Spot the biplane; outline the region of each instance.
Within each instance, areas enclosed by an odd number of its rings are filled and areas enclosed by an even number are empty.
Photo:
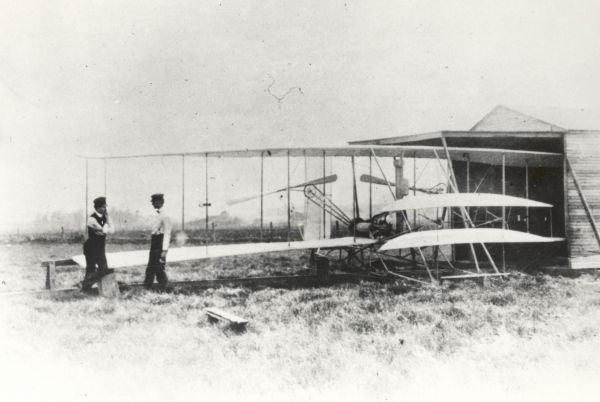
[[[113,159],[180,156],[196,156],[206,158],[208,171],[208,158],[261,158],[261,194],[234,198],[228,201],[227,205],[235,205],[260,198],[261,230],[263,225],[263,198],[273,194],[285,194],[287,202],[287,241],[263,241],[241,244],[210,244],[170,248],[167,262],[199,261],[230,256],[302,250],[310,251],[312,260],[320,261],[320,267],[328,267],[330,261],[353,272],[361,270],[362,278],[399,278],[426,284],[437,284],[441,279],[506,275],[498,267],[488,249],[488,244],[560,242],[562,238],[535,234],[508,228],[505,209],[516,208],[552,208],[550,204],[529,199],[502,194],[480,193],[459,193],[451,162],[468,154],[471,161],[475,162],[513,166],[560,166],[563,157],[556,153],[474,148],[447,147],[442,146],[351,146],[332,148],[290,148],[190,153],[89,157],[85,159]],[[325,159],[329,157],[348,158],[352,169],[352,211],[348,213],[327,194],[326,186],[337,182],[337,174],[325,174]],[[411,186],[403,174],[403,159],[409,157],[436,160],[444,173],[445,182],[429,188],[420,188],[414,179]],[[369,198],[372,185],[388,187],[390,195],[389,202],[373,214],[370,206],[368,216],[361,216],[358,200],[358,181],[369,184]],[[263,191],[263,162],[264,158],[285,158],[287,162],[287,183],[272,191]],[[290,159],[294,157],[322,159],[323,170],[319,177],[311,178],[299,184],[291,184]],[[302,241],[292,240],[290,193],[297,190],[302,193],[311,209],[307,211]],[[108,266],[118,270],[147,264],[148,251],[107,253]],[[444,250],[444,246],[469,245],[473,265],[468,269],[458,268]],[[483,222],[476,222],[470,217],[473,209],[501,208],[501,217],[489,212],[491,218]],[[411,223],[407,211],[437,211],[434,218],[424,217],[429,224],[416,225],[416,219]],[[380,162],[380,158],[393,158],[395,170],[395,181],[389,181]],[[355,158],[369,158],[369,174],[356,178]],[[333,222],[345,226],[344,235],[337,237],[330,235]],[[447,217],[451,213],[461,218],[462,227],[455,227]],[[84,255],[78,255],[71,259],[80,266],[86,265]],[[483,271],[481,250],[491,271]],[[381,178],[371,171],[372,161],[376,162]],[[200,206],[210,206],[208,201]]]

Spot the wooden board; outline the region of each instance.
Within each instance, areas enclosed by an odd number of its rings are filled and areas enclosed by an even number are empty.
[[[205,311],[208,316],[213,319],[216,320],[226,321],[232,324],[242,326],[247,324],[249,321],[232,313],[216,308],[207,308]]]
[[[600,255],[591,255],[587,256],[583,256],[572,258],[570,260],[570,265],[572,269],[600,269]]]
[[[340,248],[356,246],[362,246],[376,243],[375,240],[363,238],[344,237],[343,238],[288,242],[256,243],[217,245],[191,247],[171,248],[168,253],[167,258],[167,262],[174,262],[192,260],[199,260],[239,255],[309,249],[317,249]],[[147,250],[138,250],[125,252],[111,253],[106,254],[108,266],[112,268],[136,266],[147,264],[149,251]],[[85,257],[82,255],[72,257],[74,261],[81,266],[85,266]]]
[[[384,244],[379,250],[381,251],[443,245],[460,244],[513,243],[525,243],[554,242],[563,241],[564,238],[544,237],[523,232],[503,229],[481,228],[474,228],[470,229],[456,229],[430,230],[410,233],[402,235],[391,240]]]

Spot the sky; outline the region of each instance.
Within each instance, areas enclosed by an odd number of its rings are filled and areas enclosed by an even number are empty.
[[[229,1],[157,0],[100,1],[1,1],[0,23],[0,184],[4,196],[0,200],[0,231],[54,210],[74,211],[85,207],[85,163],[76,155],[108,155],[271,147],[345,145],[348,141],[450,129],[468,129],[496,105],[522,105],[579,110],[600,110],[600,23],[600,4],[596,1],[377,1]],[[149,160],[128,166],[108,165],[108,192],[130,209],[149,209],[148,192],[167,186],[177,187],[180,166],[176,160]],[[250,191],[247,182],[255,183],[257,165],[224,164],[212,172],[210,180],[228,182],[233,178],[246,184],[231,189],[234,196]],[[190,186],[190,216],[202,214],[195,204],[202,195],[202,163],[190,161],[186,171]],[[90,198],[104,191],[102,166],[93,166]],[[281,179],[269,176],[266,189],[280,187]],[[223,197],[233,195],[221,190]]]

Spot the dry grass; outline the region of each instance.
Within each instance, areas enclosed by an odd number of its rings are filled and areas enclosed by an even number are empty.
[[[227,400],[444,400],[596,400],[600,373],[600,282],[592,274],[572,279],[520,275],[486,289],[467,282],[436,289],[412,289],[396,284],[363,284],[295,290],[226,288],[209,290],[197,295],[157,294],[134,290],[113,301],[83,296],[61,301],[27,298],[1,299],[3,343],[0,359],[3,379],[3,400],[101,400],[179,400],[202,399]],[[241,271],[287,271],[306,262],[297,254],[268,261],[263,256],[221,260],[195,274],[188,264],[170,268],[171,275],[216,275]],[[35,283],[24,264],[31,255],[45,251],[22,248],[3,251],[1,275],[20,287]],[[211,305],[224,308],[251,320],[247,331],[243,333],[208,323],[202,309]]]

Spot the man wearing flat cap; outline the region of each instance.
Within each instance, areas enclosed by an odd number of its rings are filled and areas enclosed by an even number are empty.
[[[165,271],[166,259],[170,241],[172,224],[170,219],[163,208],[165,200],[163,194],[159,193],[151,195],[151,202],[156,211],[151,233],[151,241],[149,259],[145,275],[144,286],[147,289],[151,289],[156,276],[160,291],[164,291],[167,287],[168,279]]]
[[[93,283],[99,279],[105,274],[110,272],[107,264],[105,247],[106,235],[114,231],[107,209],[106,197],[99,197],[93,200],[94,206],[94,212],[87,218],[87,225],[88,237],[83,246],[86,263],[86,268],[85,277],[82,284],[82,290],[86,291],[90,290]]]

